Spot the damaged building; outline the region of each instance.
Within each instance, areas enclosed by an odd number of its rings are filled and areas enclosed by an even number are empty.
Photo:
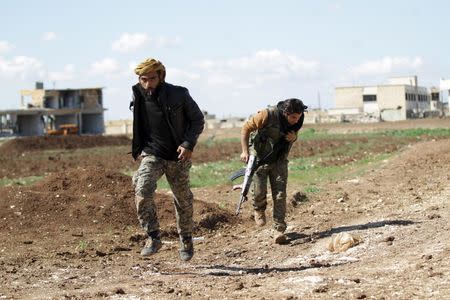
[[[103,134],[105,130],[104,123],[104,114],[102,88],[60,89],[44,89],[43,83],[37,82],[34,90],[24,90],[20,91],[20,109],[0,110],[0,135],[33,136],[51,134],[70,134],[74,133],[81,134]]]

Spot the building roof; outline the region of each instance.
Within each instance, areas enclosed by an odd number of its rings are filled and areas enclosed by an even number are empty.
[[[414,85],[404,84],[380,84],[378,85],[369,85],[351,86],[343,86],[335,87],[335,89],[355,88],[359,88],[376,87],[384,87],[401,86],[408,86],[415,87]],[[418,88],[427,88],[424,86],[418,86]]]
[[[100,90],[106,88],[104,87],[93,87],[89,88],[79,88],[71,89],[73,88],[57,89],[43,89],[46,91],[69,91],[86,90],[94,90],[92,89]]]
[[[36,108],[16,109],[4,110],[0,110],[0,115],[6,115],[8,114],[17,115],[66,115],[80,113],[86,114],[101,113],[107,109],[100,107],[98,108],[90,108],[86,109],[74,108],[52,109],[44,108]]]

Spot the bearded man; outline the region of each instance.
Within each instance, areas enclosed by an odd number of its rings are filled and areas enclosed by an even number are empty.
[[[173,201],[175,208],[178,234],[180,239],[180,247],[179,252],[181,260],[188,261],[193,257],[194,252],[192,236],[193,224],[193,195],[190,189],[189,176],[191,165],[191,157],[199,136],[202,132],[204,127],[204,115],[185,87],[177,86],[165,82],[166,71],[164,66],[160,61],[150,58],[141,63],[134,69],[139,82],[132,87],[133,95],[133,100],[130,106],[133,112],[133,126],[132,155],[135,160],[140,156],[142,159],[139,167],[133,177],[133,181],[135,188],[135,200],[138,218],[141,226],[148,233],[148,239],[140,254],[146,256],[154,254],[162,247],[160,227],[158,220],[154,197],[158,179],[165,175],[173,193]]]

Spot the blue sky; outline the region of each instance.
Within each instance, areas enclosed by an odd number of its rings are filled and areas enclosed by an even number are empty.
[[[20,89],[33,89],[35,81],[43,81],[46,88],[73,88],[104,87],[104,104],[107,109],[106,120],[132,118],[127,106],[131,97],[131,87],[137,80],[132,67],[149,56],[162,60],[167,69],[167,81],[174,84],[186,86],[201,108],[219,117],[246,116],[261,108],[287,98],[298,97],[311,107],[323,108],[334,108],[334,86],[384,84],[390,76],[419,75],[419,86],[439,86],[439,78],[450,78],[450,40],[448,36],[450,5],[449,1],[418,1],[412,0],[380,1],[281,1],[234,1],[91,1],[30,1],[3,1],[0,5],[0,109],[19,108]]]

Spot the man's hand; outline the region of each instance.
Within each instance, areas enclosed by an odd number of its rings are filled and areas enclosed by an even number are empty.
[[[245,163],[247,163],[249,159],[249,145],[248,145],[250,133],[249,131],[244,131],[241,135],[241,140],[240,138],[242,152],[239,159]]]
[[[285,137],[286,141],[290,142],[290,143],[295,141],[297,139],[297,135],[296,132],[292,131],[291,131],[287,133]]]
[[[178,154],[179,152],[178,159],[184,162],[190,160],[192,156],[192,151],[181,146],[179,146],[177,150]]]
[[[249,153],[244,151],[243,151],[240,156],[240,160],[246,163],[248,162],[249,157]]]

